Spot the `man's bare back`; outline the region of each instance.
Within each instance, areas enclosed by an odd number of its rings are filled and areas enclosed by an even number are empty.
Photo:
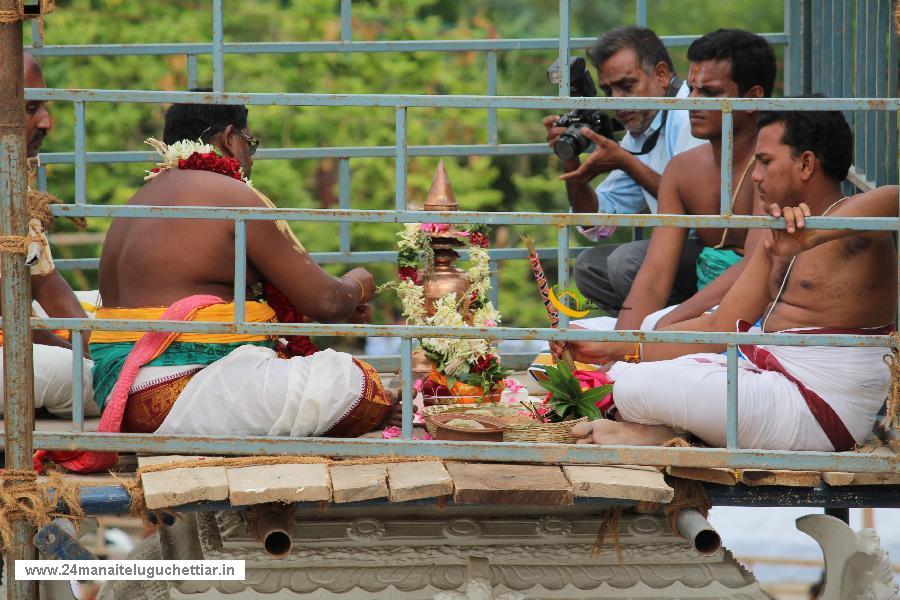
[[[197,294],[211,294],[230,301],[233,296],[234,268],[234,222],[228,220],[141,218],[116,218],[110,228],[101,255],[100,290],[104,306],[129,308],[167,306],[185,297]],[[340,279],[327,274],[298,246],[293,238],[272,221],[249,221],[247,225],[247,286],[263,280],[269,281],[279,288],[303,314],[317,321],[340,321],[349,317],[357,307],[362,289],[363,303],[373,296],[374,286],[370,275],[362,269],[354,270],[352,278]],[[130,205],[169,206],[266,207],[263,201],[244,183],[226,176],[203,171],[172,170],[154,177],[129,200]]]

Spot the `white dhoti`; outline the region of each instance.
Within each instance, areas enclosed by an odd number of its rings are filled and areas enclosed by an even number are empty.
[[[167,434],[305,436],[319,436],[329,431],[358,405],[365,392],[367,376],[348,354],[327,349],[308,357],[278,358],[274,350],[246,344],[201,370],[188,382],[156,433]]]
[[[33,344],[34,395],[34,409],[44,408],[54,416],[63,417],[70,417],[72,412],[73,374],[72,368],[73,360],[72,350],[61,347]],[[85,417],[96,417],[101,413],[93,398],[93,392],[91,371],[92,361],[85,359],[82,363],[82,399]],[[3,357],[0,351],[0,380],[2,380]],[[0,416],[4,407],[0,406]]]
[[[827,451],[846,450],[865,439],[871,431],[875,417],[886,397],[890,384],[889,370],[883,360],[886,350],[882,348],[802,347],[798,346],[744,346],[738,365],[738,443],[742,448]],[[672,360],[642,363],[621,371],[616,378],[613,395],[616,407],[626,421],[650,425],[667,425],[693,434],[712,445],[725,446],[727,402],[727,360],[721,354],[694,354]],[[824,333],[828,330],[788,330],[795,333]]]

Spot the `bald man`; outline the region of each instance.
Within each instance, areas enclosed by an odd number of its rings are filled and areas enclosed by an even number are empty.
[[[70,416],[72,409],[72,348],[68,341],[48,331],[34,330],[32,334],[34,369],[34,395],[35,409],[44,409],[52,415],[63,417]],[[50,317],[63,317],[86,318],[85,313],[70,286],[54,268],[48,245],[44,241],[40,252],[30,252],[28,257],[31,268],[32,297]],[[25,104],[26,141],[29,170],[37,167],[39,149],[47,135],[52,129],[53,123],[45,101],[29,100]],[[45,84],[41,67],[33,57],[26,53],[24,57],[24,88],[43,88]],[[82,371],[84,379],[83,395],[85,416],[99,416],[99,410],[93,400],[90,360],[84,360]],[[43,236],[42,225],[38,220],[31,219],[32,232]],[[2,377],[2,354],[0,354],[0,377]],[[88,340],[85,335],[85,349]]]

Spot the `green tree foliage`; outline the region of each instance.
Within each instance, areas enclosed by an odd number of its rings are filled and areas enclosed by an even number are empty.
[[[225,84],[228,91],[345,93],[484,94],[487,88],[485,52],[458,52],[291,54],[230,54],[225,56]],[[357,41],[557,37],[559,3],[528,0],[358,0],[353,2],[353,39]],[[211,3],[206,0],[146,3],[129,0],[70,0],[46,19],[46,44],[116,44],[198,42],[210,40],[212,24]],[[554,155],[502,156],[470,156],[445,159],[460,207],[467,210],[562,212],[569,210]],[[250,127],[266,147],[394,146],[394,109],[355,107],[259,107],[250,107]],[[248,2],[225,0],[225,42],[309,42],[341,39],[338,0],[292,0]],[[47,57],[43,60],[45,77],[50,87],[150,90],[183,90],[188,88],[186,56]],[[782,2],[774,0],[737,0],[733,2],[650,0],[649,23],[660,35],[701,33],[719,26],[742,26],[755,31],[782,31]],[[337,160],[257,160],[253,173],[254,184],[282,207],[334,207],[337,202]],[[130,103],[88,103],[87,108],[87,147],[89,151],[148,150],[141,142],[148,137],[161,137],[165,105]],[[410,145],[480,144],[487,143],[486,110],[410,108],[408,132]],[[501,265],[501,306],[507,326],[544,326],[547,320],[525,260]],[[520,51],[498,53],[499,94],[556,95],[544,74],[556,51]],[[394,160],[388,157],[351,160],[351,207],[384,210],[394,206]],[[92,164],[88,169],[88,202],[100,204],[123,204],[142,183],[143,171],[150,163]],[[571,36],[592,37],[612,27],[635,22],[633,2],[572,0]],[[500,110],[498,118],[501,143],[541,143],[545,137],[540,111]],[[352,247],[356,250],[394,250],[397,225],[352,225]],[[52,105],[56,128],[44,145],[44,152],[73,150],[73,107],[65,102]],[[410,158],[407,195],[412,207],[424,201],[438,158]],[[338,226],[297,222],[293,226],[310,251],[338,250]],[[49,189],[68,203],[74,199],[73,167],[64,165],[49,166]],[[395,322],[398,313],[391,298],[377,299],[376,322]],[[518,233],[502,226],[494,234],[493,246],[519,245]],[[99,256],[97,246],[57,248],[58,257]],[[199,86],[211,86],[211,56],[198,56]],[[555,229],[529,231],[539,246],[556,246]],[[370,265],[380,282],[396,276],[394,265]],[[77,286],[96,285],[94,272],[72,278]],[[94,218],[89,227],[104,232],[109,221]],[[672,49],[677,63],[684,66],[684,48]],[[555,281],[556,263],[548,259],[544,267]],[[572,245],[583,245],[585,240],[573,232]],[[631,236],[623,230],[617,240]]]

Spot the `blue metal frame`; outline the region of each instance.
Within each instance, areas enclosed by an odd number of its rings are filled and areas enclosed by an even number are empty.
[[[197,55],[212,54],[214,93],[109,90],[27,89],[26,98],[75,103],[75,152],[44,155],[44,163],[75,163],[75,204],[53,207],[54,215],[150,218],[224,218],[236,221],[235,297],[236,323],[162,322],[62,319],[31,319],[35,329],[118,330],[283,334],[296,333],[350,336],[396,336],[402,339],[400,362],[404,401],[403,440],[338,440],[295,438],[116,435],[83,433],[80,356],[73,363],[76,384],[72,433],[34,433],[36,446],[51,449],[110,449],[175,453],[262,454],[294,453],[347,456],[431,454],[445,458],[478,460],[783,468],[867,472],[897,470],[894,458],[848,453],[765,451],[738,449],[737,437],[736,344],[889,346],[887,336],[752,334],[680,332],[598,331],[539,328],[436,328],[378,325],[264,324],[245,323],[246,221],[281,219],[340,223],[340,252],[317,255],[324,262],[394,259],[396,252],[353,252],[350,247],[350,223],[389,223],[414,222],[546,225],[558,227],[557,252],[560,283],[569,280],[569,225],[782,227],[771,218],[731,215],[733,110],[843,110],[853,113],[861,139],[874,139],[875,111],[895,122],[900,103],[897,98],[751,99],[569,98],[565,70],[558,97],[497,97],[497,51],[556,49],[565,60],[571,49],[589,47],[593,39],[569,39],[569,0],[559,0],[560,34],[558,39],[352,42],[349,0],[341,0],[341,42],[225,44],[220,0],[215,0],[212,44],[45,46],[37,39],[31,51],[38,56],[187,54],[190,81],[197,83]],[[422,443],[411,441],[412,338],[424,335],[504,339],[579,340],[720,343],[728,344],[728,398],[727,449],[570,446],[556,444]],[[495,112],[501,108],[551,109],[640,108],[723,110],[721,212],[720,216],[509,213],[408,211],[406,193],[407,164],[410,156],[547,153],[545,144],[499,145]],[[182,102],[293,106],[355,106],[395,108],[395,146],[261,150],[259,158],[339,158],[339,209],[297,209],[166,208],[138,206],[94,206],[86,203],[86,164],[98,162],[140,162],[153,159],[149,152],[85,152],[85,105],[95,102]],[[225,93],[224,55],[246,53],[464,51],[487,52],[487,96],[464,96]],[[410,147],[406,136],[410,110],[422,107],[478,108],[487,111],[488,145]],[[354,210],[350,208],[350,159],[365,156],[381,156],[395,159],[396,210]],[[786,2],[786,26],[792,34],[766,34],[770,42],[788,44],[790,87],[805,86],[801,61],[808,61],[809,52],[792,36],[824,31],[826,15],[813,3],[812,17],[818,21],[810,27],[806,1]],[[900,230],[898,218],[808,218],[808,226],[829,229]],[[883,144],[866,150],[859,171],[877,177],[876,156],[889,166]],[[885,90],[871,73],[856,93],[871,97]],[[27,394],[14,392],[9,399],[17,415],[32,410]],[[6,298],[26,299],[20,276],[13,273]],[[525,257],[523,249],[492,250],[492,261]],[[23,339],[9,339],[6,353],[21,354],[27,349]],[[687,45],[696,36],[677,36],[664,39],[671,46]],[[96,266],[94,258],[59,262],[71,267]],[[637,0],[637,22],[647,22],[646,0]],[[814,81],[821,84],[824,53],[811,62],[822,66]],[[874,49],[875,32],[865,32],[867,50]],[[861,55],[857,25],[857,74],[867,51]],[[22,452],[30,452],[30,445],[23,440]],[[840,46],[829,40],[832,54]]]

